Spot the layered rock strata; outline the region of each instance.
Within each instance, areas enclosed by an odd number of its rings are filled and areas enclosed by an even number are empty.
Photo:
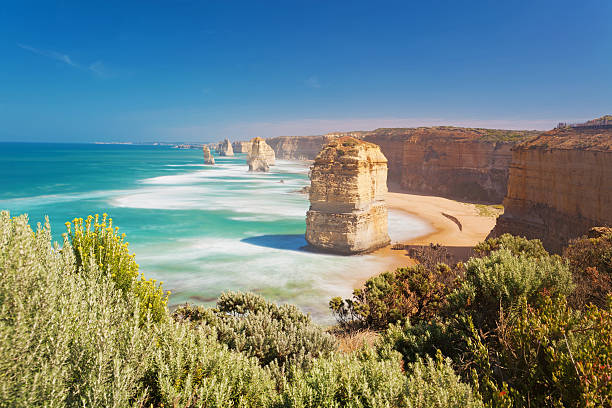
[[[226,139],[218,145],[218,152],[220,156],[233,156],[234,154],[233,150],[232,145],[228,139]]]
[[[208,146],[204,145],[202,149],[203,149],[204,163],[214,165],[215,163],[214,158]]]
[[[310,205],[306,220],[306,239],[310,246],[319,250],[343,254],[355,254],[367,252],[386,246],[390,241],[387,230],[388,224],[388,216],[384,196],[387,191],[387,160],[378,146],[349,137],[343,137],[329,142],[316,157],[310,171],[311,186],[309,191]]]
[[[251,140],[251,147],[247,157],[247,163],[249,167],[249,171],[256,171],[265,172],[269,171],[269,167],[275,164],[275,151],[261,138],[257,137]]]
[[[592,129],[579,127],[555,129],[518,145],[513,150],[507,195],[504,201],[505,213],[498,218],[496,226],[490,235],[497,236],[507,232],[512,234],[541,239],[548,250],[559,253],[570,239],[583,235],[593,226],[612,226],[612,129]]]
[[[249,153],[251,149],[252,143],[252,141],[237,141],[232,143],[232,145],[234,153]]]
[[[267,138],[266,143],[273,149],[277,158],[287,160],[314,160],[325,144],[334,139],[330,136],[279,136],[281,137]]]

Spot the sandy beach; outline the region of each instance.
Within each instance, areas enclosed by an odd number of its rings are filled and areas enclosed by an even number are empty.
[[[402,211],[426,221],[431,227],[430,233],[403,242],[394,242],[389,246],[374,252],[374,254],[388,261],[387,269],[391,269],[414,264],[414,260],[410,258],[405,250],[391,250],[392,245],[399,243],[406,245],[427,245],[431,243],[445,245],[450,253],[460,258],[466,257],[474,245],[484,240],[495,225],[496,217],[503,211],[493,207],[460,202],[440,197],[393,192],[389,192],[386,196],[387,205],[390,210]]]

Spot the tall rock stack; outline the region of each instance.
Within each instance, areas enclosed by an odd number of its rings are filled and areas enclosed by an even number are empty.
[[[232,145],[228,139],[225,139],[224,141],[219,144],[219,149],[218,147],[219,155],[222,156],[234,156]]]
[[[318,154],[310,171],[311,186],[309,194],[311,204],[307,216],[306,240],[314,248],[325,251],[343,254],[357,254],[372,251],[385,246],[391,241],[387,232],[388,216],[384,196],[387,191],[387,160],[377,145],[348,137],[331,140]]]
[[[276,164],[275,163],[275,155],[274,150],[261,138],[257,137],[251,140],[251,147],[247,157],[247,163],[249,167],[249,171],[256,171],[265,172],[269,171],[269,166]]]
[[[204,163],[207,164],[215,164],[214,158],[208,146],[204,145],[203,148]]]

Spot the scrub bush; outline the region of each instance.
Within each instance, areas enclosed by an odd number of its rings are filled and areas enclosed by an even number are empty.
[[[354,290],[352,299],[333,298],[329,304],[332,311],[341,327],[346,330],[351,330],[365,328],[376,330],[385,330],[391,323],[402,322],[409,318],[414,321],[429,320],[438,314],[445,304],[447,296],[456,285],[461,273],[458,268],[453,269],[444,264],[438,264],[429,268],[422,265],[405,268],[399,268],[392,272],[386,272],[367,280],[363,289]]]
[[[113,226],[112,220],[105,212],[101,220],[97,213],[94,217],[90,215],[84,220],[76,217],[72,222],[66,222],[67,233],[75,253],[76,262],[79,269],[88,270],[94,266],[109,276],[126,297],[134,296],[139,300],[140,308],[143,312],[149,313],[155,322],[167,318],[166,307],[169,293],[164,293],[161,282],[157,283],[155,279],[148,280],[138,273],[139,267],[135,260],[135,255],[129,253],[128,243],[124,241],[125,234],[119,235],[119,229]]]
[[[498,237],[488,239],[478,244],[474,248],[474,254],[479,257],[484,257],[489,255],[493,252],[502,249],[509,250],[514,256],[523,255],[527,257],[536,258],[545,257],[549,255],[543,246],[541,241],[537,239],[529,240],[523,237],[514,236],[506,233]]]
[[[206,308],[186,305],[177,309],[173,315],[177,321],[188,321],[214,333],[216,340],[250,357],[256,357],[262,366],[273,364],[282,367],[289,363],[307,367],[313,359],[326,356],[335,349],[335,339],[321,328],[312,322],[309,316],[301,312],[293,305],[277,305],[267,301],[260,296],[250,293],[228,292],[221,295],[217,302],[217,308]]]

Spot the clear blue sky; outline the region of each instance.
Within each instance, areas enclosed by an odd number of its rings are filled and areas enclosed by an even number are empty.
[[[0,141],[212,141],[227,137],[238,140],[258,136],[321,134],[330,131],[438,124],[515,128],[549,128],[557,122],[587,119],[612,112],[612,0],[554,1],[276,1],[40,1],[2,1],[0,17]]]

